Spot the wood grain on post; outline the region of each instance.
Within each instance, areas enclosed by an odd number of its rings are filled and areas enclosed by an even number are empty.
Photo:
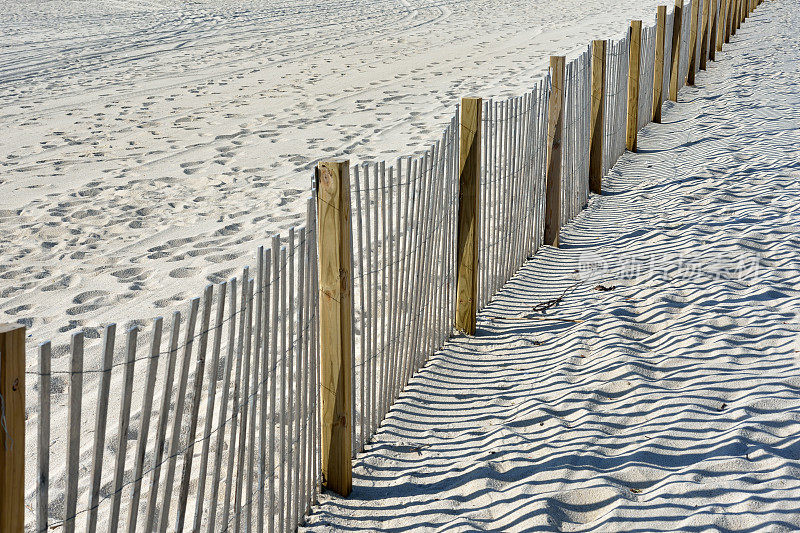
[[[663,103],[663,79],[665,55],[665,42],[666,6],[657,6],[656,29],[656,38],[655,59],[653,85],[653,96],[651,120],[657,123],[661,123],[661,111]]]
[[[716,45],[716,52],[722,51],[723,45],[725,41],[725,22],[726,4],[726,0],[720,0],[719,10],[717,16],[717,25],[716,30],[717,34]]]
[[[558,247],[561,213],[561,175],[562,157],[563,117],[565,66],[565,56],[550,56],[551,87],[549,101],[548,126],[547,165],[545,205],[544,238],[544,244]]]
[[[682,20],[683,0],[675,0],[674,16],[674,20],[672,38],[672,63],[670,73],[670,77],[669,96],[670,100],[677,102],[677,97],[680,86],[680,50],[682,27]]]
[[[701,51],[699,68],[702,70],[706,70],[709,51],[710,21],[710,0],[703,0],[702,24],[700,33],[701,43]]]
[[[689,49],[689,66],[687,80],[687,85],[693,86],[695,83],[695,76],[697,64],[697,50],[698,28],[698,18],[699,14],[700,0],[693,0],[692,2],[690,28]]]
[[[482,98],[462,98],[461,105],[460,132],[459,199],[457,246],[457,278],[455,328],[469,335],[474,335],[476,327],[477,298],[478,250],[479,181],[480,177],[481,144]]]
[[[5,418],[3,427],[0,427],[0,532],[17,533],[23,531],[25,514],[24,510],[25,436],[25,327],[18,324],[0,324],[0,394],[2,398]]]
[[[626,148],[634,153],[637,149],[638,113],[639,103],[640,67],[642,20],[632,20],[630,24],[630,32],[629,47],[630,45],[627,97],[627,116],[626,139]]]
[[[352,489],[351,394],[352,390],[351,373],[352,358],[351,329],[352,296],[350,290],[350,279],[352,275],[349,161],[319,162],[317,169],[317,212],[319,287],[319,322],[321,397],[321,445],[323,483],[326,488],[343,496],[348,496]]]
[[[605,86],[606,40],[593,40],[592,45],[592,60],[591,67],[592,71],[591,86],[591,112],[589,181],[590,189],[593,193],[602,194],[604,122]]]

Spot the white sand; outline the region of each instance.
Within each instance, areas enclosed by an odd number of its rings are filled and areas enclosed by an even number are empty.
[[[408,155],[438,136],[460,96],[520,94],[543,72],[548,54],[569,52],[597,38],[623,33],[630,18],[654,19],[656,1],[617,0],[613,6],[599,0],[383,2],[238,1],[234,2],[118,1],[95,3],[73,0],[0,0],[0,206],[0,320],[23,321],[31,327],[31,344],[52,338],[57,367],[64,360],[69,334],[85,326],[90,337],[99,338],[98,325],[166,315],[200,292],[205,283],[229,278],[253,259],[253,249],[274,232],[302,222],[312,163],[321,158],[345,155],[357,160]],[[87,367],[98,367],[98,356],[87,354]]]
[[[800,319],[798,315],[800,264],[800,76],[796,38],[800,15],[793,0],[776,0],[763,4],[694,88],[682,90],[679,105],[666,108],[663,125],[649,125],[639,138],[640,154],[625,154],[613,172],[607,195],[593,198],[588,209],[564,232],[562,249],[547,249],[526,265],[480,318],[478,337],[455,339],[414,378],[367,452],[358,457],[352,495],[346,500],[326,494],[310,520],[313,531],[653,531],[797,531],[800,527]],[[531,313],[532,306],[557,296],[584,277],[591,258],[609,260],[609,271],[568,291],[562,303],[544,315]],[[716,277],[712,268],[749,264],[753,258],[761,258],[760,276]],[[625,264],[644,262],[641,272],[625,275]]]

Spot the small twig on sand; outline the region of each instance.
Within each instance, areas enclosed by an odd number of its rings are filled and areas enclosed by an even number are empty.
[[[575,319],[552,317],[538,317],[528,314],[523,316],[519,316],[503,317],[504,316],[491,315],[487,317],[493,320],[521,320],[544,321],[558,321],[574,323],[581,323],[584,321],[579,319]]]
[[[533,312],[540,312],[543,314],[545,314],[547,310],[557,306],[570,291],[575,289],[579,285],[584,282],[580,280],[571,285],[567,287],[562,293],[559,297],[534,305],[532,309]]]

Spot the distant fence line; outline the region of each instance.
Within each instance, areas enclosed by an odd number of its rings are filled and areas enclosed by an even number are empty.
[[[553,57],[551,71],[522,96],[499,100],[463,99],[440,138],[419,155],[352,167],[346,162],[319,163],[304,226],[275,237],[256,251],[256,267],[227,282],[207,287],[200,298],[191,299],[187,313],[173,312],[168,329],[159,316],[146,331],[131,326],[118,343],[116,324],[104,326],[99,368],[84,368],[84,333],[71,336],[68,366],[54,369],[50,341],[39,344],[39,371],[25,371],[25,327],[0,324],[0,531],[131,531],[288,531],[296,529],[323,487],[347,496],[351,488],[351,459],[365,448],[410,378],[456,329],[473,332],[477,314],[542,244],[558,244],[558,231],[586,206],[590,188],[601,193],[603,178],[626,149],[636,149],[636,131],[659,116],[663,99],[677,100],[677,91],[712,59],[760,0],[677,0],[674,9],[660,8],[653,27],[634,22],[624,39],[596,42],[572,60]],[[25,379],[33,377],[36,395],[25,403]],[[26,439],[32,443],[27,474],[32,483],[24,484]]]

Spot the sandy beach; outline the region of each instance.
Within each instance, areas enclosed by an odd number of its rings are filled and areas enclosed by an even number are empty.
[[[70,335],[83,330],[86,338],[76,430],[77,528],[91,522],[89,497],[100,497],[99,531],[108,529],[112,470],[118,457],[128,499],[139,431],[148,469],[164,456],[198,459],[201,446],[183,448],[189,417],[170,424],[164,454],[142,428],[144,396],[156,396],[159,421],[170,422],[179,401],[219,416],[220,438],[212,449],[232,466],[236,425],[220,406],[256,406],[258,371],[236,370],[235,391],[214,409],[185,325],[182,377],[200,392],[164,392],[164,375],[155,373],[147,391],[141,362],[133,373],[130,416],[114,417],[122,408],[123,337],[131,326],[142,326],[137,361],[144,361],[153,318],[180,311],[209,284],[225,281],[254,263],[254,248],[304,223],[313,167],[319,159],[348,158],[353,164],[417,154],[442,133],[462,96],[507,97],[526,93],[545,74],[549,54],[577,57],[592,39],[624,36],[631,18],[652,25],[659,2],[435,0],[301,2],[241,0],[233,2],[26,0],[0,0],[0,321],[27,325],[25,527],[33,530],[39,412],[38,343],[52,340],[51,420],[48,518],[56,525],[69,513],[65,498]],[[800,57],[792,47],[800,16],[791,0],[771,0],[760,7],[678,102],[665,105],[663,124],[649,124],[639,134],[639,153],[623,155],[587,208],[562,232],[560,248],[542,247],[479,315],[476,337],[455,336],[412,380],[355,463],[353,494],[346,500],[324,492],[304,526],[308,531],[631,531],[800,530],[800,336],[797,196],[800,192]],[[102,328],[118,323],[112,378],[102,377]],[[251,335],[240,316],[238,341],[224,361],[249,359]],[[288,421],[273,397],[260,429]],[[282,468],[294,447],[289,436],[274,447]],[[90,466],[101,449],[98,469],[97,494],[90,494]],[[283,370],[301,359],[281,344]],[[291,345],[295,317],[291,313],[281,341]],[[187,494],[205,496],[187,470]],[[105,437],[94,425],[109,416]],[[218,375],[209,390],[228,387]],[[252,377],[254,393],[238,392]],[[258,462],[236,465],[237,476]],[[177,347],[163,365],[177,360]]]
[[[0,317],[28,325],[32,344],[52,339],[56,357],[66,354],[68,335],[84,327],[96,343],[103,323],[145,323],[157,314],[167,314],[200,293],[205,283],[226,280],[252,261],[253,250],[273,233],[301,223],[310,184],[310,168],[319,158],[348,157],[355,162],[412,154],[436,138],[447,123],[459,98],[467,95],[500,96],[522,94],[545,71],[548,54],[581,51],[591,39],[621,35],[632,17],[652,22],[657,2],[555,2],[488,1],[308,2],[106,2],[100,7],[76,1],[37,2],[0,1],[0,37],[4,45],[0,68],[0,275]]]
[[[639,153],[623,155],[607,181],[607,195],[593,197],[587,209],[563,232],[561,248],[547,248],[525,265],[480,317],[477,337],[455,338],[424,367],[396,403],[373,442],[355,463],[353,494],[345,500],[327,492],[305,531],[797,531],[800,527],[800,376],[798,302],[798,195],[800,191],[800,96],[796,56],[780,52],[800,23],[800,15],[787,0],[762,4],[713,64],[664,111],[664,124],[649,124],[639,135]],[[532,307],[563,295],[561,302],[543,314]]]

